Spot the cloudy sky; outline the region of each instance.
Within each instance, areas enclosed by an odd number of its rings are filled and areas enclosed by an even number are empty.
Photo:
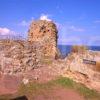
[[[49,20],[53,20],[56,24],[59,31],[58,35],[59,35],[58,43],[67,45],[68,44],[76,44],[95,45],[100,45],[100,0],[0,0],[0,35],[20,35],[24,37],[27,37],[27,33],[29,25],[32,20],[40,19],[45,20],[43,19]]]

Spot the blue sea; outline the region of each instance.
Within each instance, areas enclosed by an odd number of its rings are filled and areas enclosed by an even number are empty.
[[[58,45],[58,47],[63,57],[67,56],[69,52],[70,54],[71,51],[71,47],[73,46],[69,45]],[[100,51],[100,46],[88,46],[89,50],[98,51]]]

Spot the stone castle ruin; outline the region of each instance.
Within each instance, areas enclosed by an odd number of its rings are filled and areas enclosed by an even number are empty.
[[[57,48],[57,29],[55,24],[51,21],[41,20],[36,20],[38,21],[33,21],[30,26],[28,33],[28,36],[27,40],[19,39],[1,39],[0,42],[0,74],[7,74],[14,75],[19,73],[24,74],[25,74],[29,71],[36,68],[43,67],[48,68],[48,70],[43,69],[49,74],[60,75],[69,77],[78,82],[82,83],[82,84],[89,81],[93,82],[95,80],[96,82],[100,82],[100,52],[94,51],[89,51],[86,47],[78,46],[74,46],[72,49],[72,50],[65,59],[55,59],[59,54],[59,52]],[[37,74],[41,73],[40,75],[42,74],[42,70],[41,72],[39,68],[38,70],[40,72],[35,74]],[[98,62],[96,62],[97,60],[96,60],[98,56]],[[82,77],[80,75],[81,73]],[[40,76],[38,75],[37,75],[35,76]],[[50,69],[50,73],[49,71]]]
[[[43,53],[43,56],[46,57],[51,57],[55,58],[57,51],[57,30],[56,25],[52,22],[50,21],[41,20],[37,21],[33,21],[30,27],[28,34],[28,41],[33,42],[37,42],[41,44],[42,48],[41,49]]]
[[[37,20],[39,21],[33,21],[31,25],[30,26],[28,33],[28,39],[26,40],[14,40],[6,39],[0,40],[0,71],[3,73],[16,73],[26,71],[34,68],[41,65],[40,63],[44,60],[42,59],[55,59],[57,52],[57,29],[55,24],[51,21],[41,20]]]

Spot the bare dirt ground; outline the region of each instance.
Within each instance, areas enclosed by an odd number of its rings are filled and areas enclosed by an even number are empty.
[[[18,87],[22,81],[23,79],[24,78],[30,80],[28,81],[33,81],[34,80],[40,83],[44,83],[49,81],[53,79],[55,79],[56,76],[58,76],[57,71],[57,70],[52,69],[54,68],[50,68],[48,67],[44,66],[30,71],[29,71],[23,75],[22,74],[18,75],[2,75],[4,74],[0,75],[0,95],[5,94],[11,94],[17,91]]]
[[[77,92],[70,89],[64,89],[60,87],[55,88],[55,86],[53,89],[49,91],[50,90],[42,92],[35,96],[34,97],[32,100],[84,100]],[[43,66],[45,67],[42,67],[38,69],[32,70],[24,74],[24,78],[31,80],[35,80],[39,82],[40,83],[44,83],[49,81],[53,79],[57,76],[58,76],[57,70],[47,67]],[[20,83],[22,82],[23,76],[18,76],[2,75],[4,76],[0,76],[0,95],[8,94],[12,94],[16,93]],[[30,98],[29,100],[31,100]]]
[[[7,94],[12,94],[16,92],[21,81],[21,77],[12,76],[8,75],[4,75],[0,77],[0,95]]]
[[[30,71],[26,73],[25,73],[24,77],[27,79],[34,80],[38,81],[36,82],[44,83],[56,78],[59,74],[56,72],[58,71],[53,69],[55,68],[52,68],[44,66],[42,67],[38,68],[40,69],[35,69]]]
[[[64,89],[60,87],[55,87],[57,88],[54,88],[48,92],[49,91],[46,91],[40,94],[35,96],[33,100],[84,100],[82,96],[81,96],[77,93],[74,91],[70,89]]]

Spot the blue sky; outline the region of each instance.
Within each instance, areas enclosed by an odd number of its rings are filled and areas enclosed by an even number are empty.
[[[25,37],[27,36],[27,33],[30,22],[33,20],[39,19],[44,17],[45,18],[53,20],[57,25],[59,31],[58,35],[59,35],[58,43],[61,44],[75,44],[100,45],[100,0],[0,0],[0,34],[2,35],[6,35],[11,34],[11,35],[15,34],[19,34]]]

